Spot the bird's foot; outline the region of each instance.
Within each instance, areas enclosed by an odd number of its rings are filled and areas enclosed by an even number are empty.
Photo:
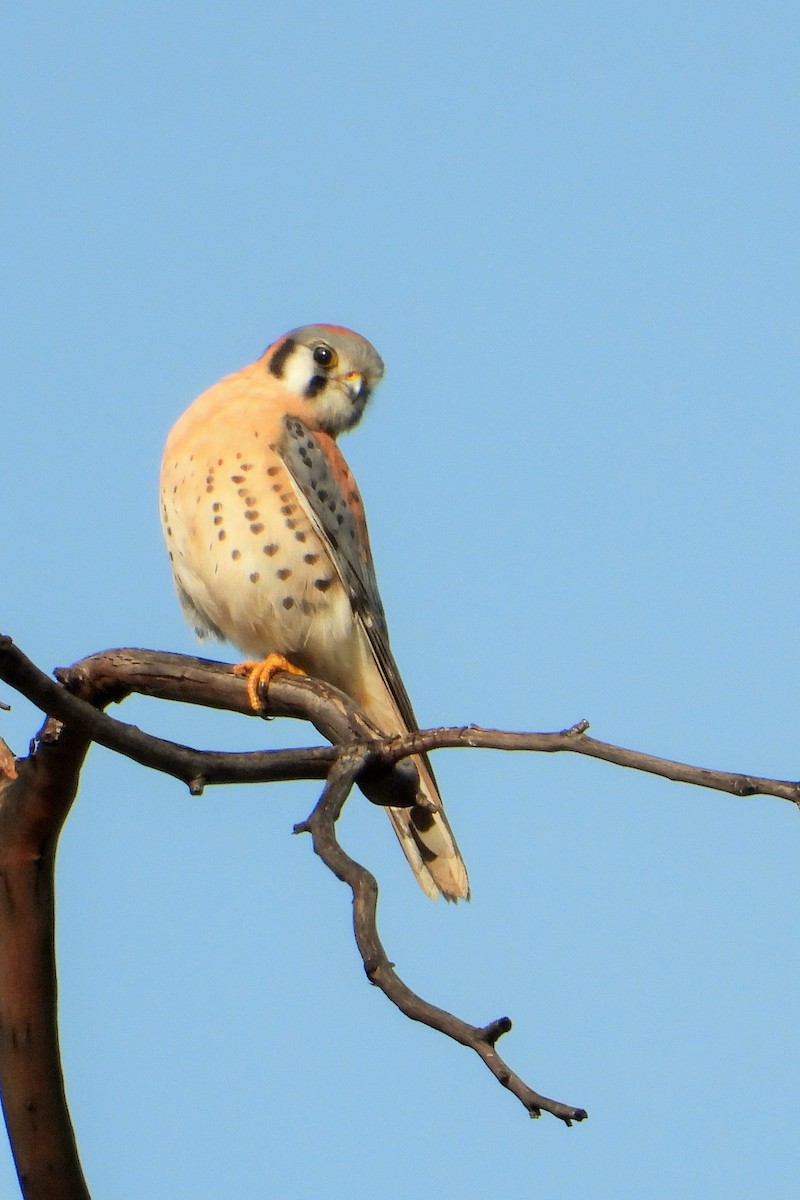
[[[256,712],[262,711],[266,706],[259,693],[261,686],[267,689],[272,678],[276,673],[285,672],[300,676],[307,674],[279,653],[269,653],[264,660],[247,660],[236,665],[232,668],[235,675],[247,677],[247,692],[251,707]]]

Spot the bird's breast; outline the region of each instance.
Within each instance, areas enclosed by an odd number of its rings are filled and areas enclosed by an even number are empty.
[[[226,435],[226,427],[205,422],[194,439],[176,426],[177,437],[168,441],[162,471],[162,521],[176,583],[204,622],[249,655],[260,656],[278,650],[312,673],[331,678],[324,664],[345,650],[354,626],[351,606],[325,545],[301,505],[290,475],[265,428],[253,428],[254,437],[242,438],[240,421],[235,444]]]

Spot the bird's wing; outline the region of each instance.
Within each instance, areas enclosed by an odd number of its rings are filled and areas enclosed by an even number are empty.
[[[286,436],[278,448],[308,513],[328,550],[336,570],[347,592],[354,613],[362,625],[382,677],[408,730],[416,730],[418,726],[409,697],[390,649],[386,618],[379,594],[362,502],[355,480],[334,440],[324,433],[309,430],[299,418],[288,415],[284,421]]]

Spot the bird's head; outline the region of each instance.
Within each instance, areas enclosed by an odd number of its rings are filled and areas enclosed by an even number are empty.
[[[291,331],[270,346],[262,357],[266,370],[277,379],[300,401],[298,412],[307,423],[335,437],[353,427],[361,417],[372,390],[380,382],[384,369],[383,362],[371,344],[357,333],[342,327],[330,325],[309,325]]]

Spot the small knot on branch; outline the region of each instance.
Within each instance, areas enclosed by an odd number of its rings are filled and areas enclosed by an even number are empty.
[[[493,1047],[501,1036],[509,1032],[512,1028],[512,1022],[509,1017],[505,1016],[495,1020],[480,1030],[480,1038]]]
[[[582,719],[572,726],[562,731],[562,736],[569,737],[579,737],[586,733],[590,728],[590,722],[586,719]]]
[[[71,693],[97,707],[104,707],[110,703],[120,703],[130,695],[132,689],[121,680],[102,676],[100,672],[92,673],[80,662],[67,667],[58,667],[53,670],[53,675],[58,682]]]
[[[754,780],[746,776],[740,776],[735,779],[733,786],[733,794],[742,797],[748,797],[757,794],[759,790]]]
[[[363,960],[365,973],[370,983],[381,988],[381,990],[386,990],[378,977],[381,972],[388,969],[391,973],[395,970],[396,966],[395,962],[390,961],[382,950],[376,950],[373,957]]]
[[[205,776],[199,775],[187,781],[187,785],[190,793],[193,796],[199,796],[203,794],[207,782]]]

